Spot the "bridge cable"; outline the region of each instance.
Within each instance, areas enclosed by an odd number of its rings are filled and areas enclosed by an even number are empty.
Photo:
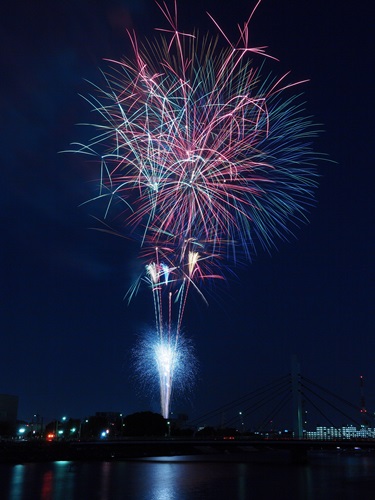
[[[357,424],[358,425],[360,425],[355,419],[351,417],[334,405],[329,401],[318,394],[310,388],[309,388],[302,384],[303,387],[320,399],[335,410],[340,413],[344,416],[349,420]],[[308,399],[305,393],[303,393],[306,398],[307,399]]]
[[[307,382],[315,386],[325,392],[331,396],[332,396],[356,410],[360,411],[361,408],[357,405],[354,405],[354,404],[335,394],[333,392],[314,382],[312,380],[302,376],[301,378]]]
[[[203,419],[213,417],[225,410],[231,409],[259,396],[270,389],[269,388],[273,386],[285,384],[285,380],[288,376],[288,375],[279,378],[275,381],[268,383],[261,387],[237,399],[225,404],[221,406],[216,409],[212,410],[190,420],[190,424],[197,422]]]
[[[286,403],[290,402],[291,398],[291,394],[287,393],[282,401],[279,401],[278,403],[272,411],[263,421],[259,427],[258,425],[258,431],[260,432],[264,429],[268,422],[269,422],[274,419],[277,414],[285,407]]]

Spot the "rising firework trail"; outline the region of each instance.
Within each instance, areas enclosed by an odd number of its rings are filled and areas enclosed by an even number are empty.
[[[196,290],[202,297],[206,279],[223,278],[225,268],[241,259],[250,259],[259,247],[269,251],[275,244],[275,239],[285,239],[292,234],[292,227],[307,221],[307,213],[313,202],[317,179],[314,162],[320,156],[313,151],[311,143],[319,130],[306,115],[296,89],[304,82],[290,82],[288,73],[278,78],[263,72],[264,61],[274,59],[265,53],[265,47],[250,47],[249,42],[249,25],[259,1],[248,19],[240,28],[237,41],[231,41],[212,17],[213,24],[218,33],[216,38],[180,31],[176,3],[172,12],[165,3],[158,5],[169,25],[169,29],[158,29],[158,38],[141,43],[134,32],[128,32],[134,56],[120,61],[109,61],[111,68],[104,76],[105,86],[94,85],[96,93],[87,99],[101,120],[94,127],[97,133],[88,144],[75,144],[75,151],[100,158],[100,190],[95,198],[106,201],[105,219],[115,211],[122,228],[140,244],[140,257],[145,261],[145,271],[129,290],[128,297],[132,298],[144,281],[151,287],[155,316],[155,331],[161,346],[174,330],[174,344],[178,345],[183,315],[190,290]],[[165,371],[165,363],[160,363],[163,381],[172,387],[174,369]],[[164,349],[162,359],[170,357]],[[262,59],[259,67],[253,59]]]
[[[208,275],[203,275],[202,271],[205,258],[199,254],[193,242],[185,242],[186,265],[172,266],[171,252],[167,255],[157,247],[155,251],[155,260],[146,265],[146,274],[140,278],[147,283],[151,289],[154,303],[155,327],[152,333],[148,332],[133,352],[136,362],[136,370],[143,380],[153,383],[157,373],[160,395],[161,412],[164,417],[168,418],[173,387],[176,391],[176,381],[178,382],[177,389],[181,392],[193,382],[196,364],[192,346],[181,333],[181,322],[190,284],[196,287],[195,280],[195,274],[199,274],[201,278],[218,278],[222,276]],[[172,299],[178,306],[178,313],[175,322],[172,317]],[[172,289],[177,286],[174,300]]]

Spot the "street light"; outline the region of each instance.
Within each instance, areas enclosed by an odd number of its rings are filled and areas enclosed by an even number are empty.
[[[26,427],[20,427],[18,430],[18,432],[20,439],[25,435],[26,431]]]
[[[244,423],[242,411],[239,411],[240,423],[241,421],[242,434],[244,431]]]
[[[64,431],[64,429],[59,428],[59,422],[56,418],[56,437],[60,436],[61,437],[63,435]],[[65,423],[67,419],[66,415],[65,417],[64,415],[61,420],[61,421]]]

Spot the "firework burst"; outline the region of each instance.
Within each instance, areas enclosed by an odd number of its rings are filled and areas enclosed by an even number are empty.
[[[197,366],[197,362],[192,344],[181,332],[171,331],[164,335],[160,335],[161,332],[149,331],[142,337],[137,345],[133,350],[133,358],[135,362],[135,369],[144,387],[148,389],[155,388],[159,389],[161,412],[164,417],[168,418],[170,410],[172,391],[182,393],[191,388],[195,377]]]
[[[190,239],[211,241],[216,252],[225,253],[237,241],[248,256],[256,246],[271,247],[275,235],[281,238],[289,234],[290,221],[299,222],[306,219],[305,213],[311,202],[316,184],[316,174],[312,164],[315,157],[310,143],[316,132],[316,127],[305,117],[297,96],[284,97],[291,85],[284,84],[286,76],[280,79],[262,78],[259,69],[254,69],[252,60],[244,59],[248,54],[246,48],[217,51],[215,43],[195,36],[187,41],[176,34],[177,54],[172,55],[173,46],[165,40],[149,48],[152,52],[141,51],[134,36],[135,62],[121,61],[106,80],[107,85],[91,103],[103,119],[99,134],[81,151],[101,156],[101,189],[98,197],[108,199],[108,211],[115,199],[124,202],[123,222],[146,245],[159,245],[174,237],[175,245]]]
[[[159,38],[141,45],[134,33],[129,33],[134,57],[111,62],[111,70],[104,76],[106,84],[87,99],[100,117],[100,123],[95,125],[96,134],[88,145],[76,144],[75,151],[100,157],[100,190],[95,199],[106,199],[105,217],[121,202],[120,220],[123,227],[140,243],[141,255],[145,260],[145,272],[129,291],[128,297],[132,298],[143,281],[152,289],[157,333],[163,355],[153,353],[159,361],[164,380],[160,385],[171,388],[175,369],[173,361],[166,365],[161,360],[174,359],[175,348],[168,350],[164,343],[165,331],[169,339],[174,328],[174,342],[177,346],[188,293],[193,288],[203,296],[202,283],[208,278],[223,278],[222,261],[231,262],[243,255],[250,259],[258,247],[269,250],[277,239],[289,237],[292,227],[306,221],[308,209],[313,202],[317,176],[313,162],[320,156],[313,152],[311,143],[318,130],[304,111],[299,95],[293,93],[296,86],[304,82],[289,83],[287,74],[280,78],[264,75],[261,69],[266,55],[264,47],[249,47],[249,23],[259,1],[247,22],[239,28],[239,37],[236,43],[231,42],[215,21],[211,18],[228,48],[220,49],[218,38],[179,31],[176,2],[172,13],[165,4],[159,6],[169,24],[169,29],[161,30]],[[260,67],[255,66],[253,57],[263,57]],[[164,413],[170,404],[162,403]]]

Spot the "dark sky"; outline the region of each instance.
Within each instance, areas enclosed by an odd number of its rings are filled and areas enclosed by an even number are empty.
[[[102,82],[98,67],[105,68],[104,58],[117,58],[130,53],[125,28],[135,28],[139,36],[154,36],[153,28],[166,25],[152,0],[79,0],[27,2],[21,0],[4,4],[0,20],[1,74],[1,162],[2,196],[0,393],[19,395],[19,417],[29,419],[36,412],[48,419],[66,415],[80,417],[99,411],[121,411],[127,414],[142,410],[158,411],[157,395],[145,395],[133,380],[130,354],[140,330],[153,322],[151,297],[147,289],[128,306],[123,299],[136,268],[134,245],[127,240],[90,230],[99,211],[92,205],[79,206],[93,195],[92,179],[98,174],[80,155],[60,154],[71,142],[85,140],[87,131],[75,124],[91,120],[90,109],[80,95],[92,91],[86,80]],[[291,69],[293,79],[311,79],[304,87],[307,109],[325,129],[314,145],[337,163],[319,162],[320,185],[317,195],[317,207],[311,210],[310,224],[296,231],[297,240],[277,243],[278,249],[270,255],[260,252],[247,267],[236,270],[239,279],[215,285],[208,308],[198,300],[191,300],[184,320],[185,332],[194,342],[199,363],[198,381],[187,399],[176,401],[172,409],[195,416],[221,406],[290,371],[291,355],[297,354],[303,374],[356,404],[360,401],[359,375],[364,375],[367,406],[375,411],[374,314],[374,159],[374,38],[371,2],[352,3],[335,0],[263,0],[251,24],[252,44],[269,46],[268,52],[281,60],[271,65],[278,75]],[[196,2],[180,0],[180,25],[187,30],[197,27],[217,32],[205,13],[207,9],[229,34],[235,33],[236,23],[244,21],[253,7],[254,1],[223,2],[222,8],[216,0]]]

